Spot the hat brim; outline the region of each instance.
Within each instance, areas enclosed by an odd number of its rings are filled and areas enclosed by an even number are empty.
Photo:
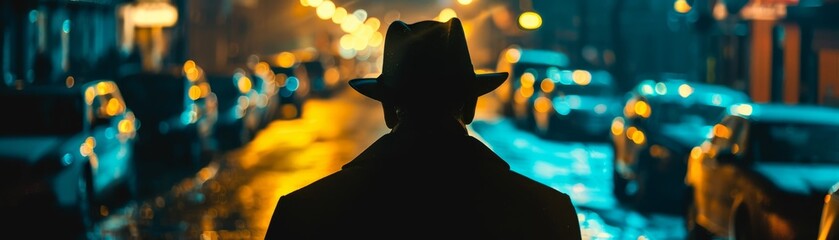
[[[380,84],[378,82],[377,78],[357,78],[349,81],[349,85],[358,92],[367,97],[380,101],[387,100],[384,87]],[[492,91],[501,85],[508,77],[509,73],[505,72],[499,72],[495,73],[488,73],[476,74],[477,83],[473,91],[474,97],[478,97]]]

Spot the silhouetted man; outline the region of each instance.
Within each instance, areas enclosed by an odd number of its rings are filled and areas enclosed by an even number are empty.
[[[508,73],[475,74],[472,66],[460,20],[455,18],[447,22],[425,21],[412,24],[396,21],[389,26],[385,43],[382,75],[374,79],[356,79],[349,82],[355,90],[382,103],[387,126],[392,129],[339,171],[280,198],[267,232],[267,239],[290,239],[335,238],[358,239],[380,238],[401,239],[407,238],[532,239],[581,239],[581,234],[575,209],[567,195],[512,171],[507,163],[481,142],[468,135],[465,125],[472,122],[478,97],[495,89],[506,79]]]

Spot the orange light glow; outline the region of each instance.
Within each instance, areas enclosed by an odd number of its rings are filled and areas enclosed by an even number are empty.
[[[188,93],[188,95],[191,100],[196,100],[200,98],[202,94],[201,91],[200,87],[196,86],[197,85],[193,85],[189,88]]]
[[[341,24],[344,20],[348,13],[346,9],[342,7],[337,7],[334,12],[331,19],[335,24]]]
[[[105,111],[108,116],[114,116],[122,112],[123,108],[122,104],[116,98],[112,98],[108,100]]]
[[[196,81],[199,79],[200,75],[200,73],[198,69],[196,68],[188,68],[185,73],[188,80],[192,82]]]
[[[92,104],[93,101],[96,96],[96,94],[94,88],[95,87],[90,87],[85,90],[85,100],[87,104]]]
[[[267,62],[260,62],[254,66],[254,73],[261,76],[266,76],[272,73],[269,65]]]
[[[100,82],[96,84],[96,94],[99,95],[103,95],[112,93],[114,91],[115,87],[112,83],[108,82]]]
[[[634,113],[644,118],[648,118],[650,116],[651,112],[650,106],[644,101],[636,101],[633,108],[634,109]]]
[[[276,64],[281,67],[285,68],[289,68],[293,66],[295,64],[296,60],[294,54],[293,54],[289,52],[281,52],[276,58]]]
[[[626,137],[631,140],[634,133],[638,131],[636,127],[632,126],[630,126],[626,131]]]
[[[678,12],[679,13],[686,13],[690,11],[691,10],[691,6],[688,4],[686,0],[676,0],[674,4],[674,10]]]
[[[713,128],[713,132],[716,137],[727,139],[730,138],[731,134],[731,130],[727,127],[721,124],[716,124]]]
[[[129,134],[134,132],[134,123],[132,120],[124,119],[118,123],[118,130],[120,134]]]
[[[530,98],[534,93],[534,89],[532,87],[530,88],[521,88],[520,91],[522,96],[526,98]]]
[[[535,81],[535,76],[531,73],[527,72],[523,74],[522,75],[520,78],[521,87],[524,88],[533,88]]]
[[[686,98],[692,94],[693,92],[693,88],[687,84],[683,84],[679,86],[678,91],[679,95],[684,98]]]
[[[518,23],[520,27],[527,30],[531,30],[538,29],[542,24],[542,19],[540,15],[538,13],[530,11],[526,11],[526,12],[521,13],[518,18]]]
[[[453,9],[449,8],[444,8],[446,9],[441,10],[436,20],[442,22],[446,22],[453,18],[457,18],[457,14]]]
[[[377,31],[373,33],[368,43],[370,47],[378,47],[383,43],[384,37],[382,33]]]
[[[325,71],[324,76],[324,80],[326,84],[331,86],[337,84],[340,79],[340,71],[335,67],[330,67]]]
[[[690,152],[690,156],[692,159],[696,159],[700,158],[702,154],[702,150],[701,147],[697,146],[695,147],[693,147]]]
[[[611,129],[612,134],[616,136],[621,134],[622,133],[623,133],[625,125],[624,119],[622,117],[618,117],[612,120]]]
[[[127,12],[127,16],[134,25],[140,27],[170,27],[176,25],[178,18],[178,13],[177,8],[170,3],[161,1],[141,1],[133,6],[128,7],[126,11]]]
[[[250,92],[252,88],[252,84],[251,79],[245,76],[243,76],[239,78],[237,82],[237,86],[240,92],[244,94]]]
[[[581,85],[588,85],[591,81],[592,76],[590,72],[585,70],[574,70],[572,74],[572,78],[575,83]]]
[[[323,0],[305,0],[306,2],[305,6],[306,5],[313,7],[317,7],[323,3]]]
[[[190,71],[190,69],[192,69],[196,68],[196,63],[192,60],[188,60],[184,63],[183,68],[183,70],[185,73]]]
[[[67,88],[71,88],[75,85],[75,81],[74,77],[70,76],[68,76],[65,80],[65,85]]]
[[[207,82],[202,82],[198,85],[201,91],[200,93],[200,97],[203,97],[201,98],[208,96],[211,92],[210,84]]]
[[[333,16],[335,12],[335,5],[332,1],[327,0],[322,3],[316,8],[316,13],[318,17],[324,20],[331,19]]]
[[[552,108],[552,104],[550,99],[546,97],[542,96],[536,99],[534,103],[534,110],[535,110],[540,113],[545,113],[551,110]]]
[[[508,48],[506,52],[505,50],[505,60],[510,63],[515,63],[519,61],[521,56],[521,52],[519,49],[515,48]]]
[[[540,86],[541,90],[546,93],[550,93],[554,90],[555,86],[554,82],[550,79],[546,79],[548,78],[541,80]]]
[[[644,143],[645,141],[645,136],[643,132],[639,130],[635,131],[634,131],[632,135],[632,140],[634,143],[639,145]]]

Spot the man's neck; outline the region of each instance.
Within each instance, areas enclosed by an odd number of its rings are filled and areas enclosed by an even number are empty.
[[[460,120],[452,116],[441,116],[437,117],[421,116],[413,116],[400,119],[398,124],[390,131],[397,134],[424,135],[468,135],[465,125]]]

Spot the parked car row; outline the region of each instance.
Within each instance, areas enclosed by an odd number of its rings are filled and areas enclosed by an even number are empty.
[[[0,170],[2,178],[0,206],[1,211],[14,220],[8,223],[9,229],[27,230],[31,226],[48,227],[57,232],[64,228],[87,229],[110,208],[119,205],[137,195],[137,188],[134,155],[140,123],[134,112],[124,101],[116,82],[101,80],[69,87],[61,86],[35,85],[21,89],[3,89],[0,93],[0,107],[6,115],[0,135]]]
[[[19,220],[19,227],[38,226],[56,229],[61,226],[87,232],[111,210],[167,184],[169,180],[160,178],[171,171],[187,172],[203,167],[219,153],[241,147],[253,139],[254,135],[272,120],[300,118],[304,97],[296,95],[301,83],[292,72],[276,74],[266,62],[260,62],[251,72],[240,68],[228,75],[209,75],[195,61],[186,61],[176,71],[138,72],[106,80],[78,82],[70,78],[63,84],[34,84],[0,88],[0,109],[8,115],[0,131],[0,167],[2,174],[0,210]]]
[[[709,239],[716,236],[740,239],[836,239],[834,220],[837,212],[834,199],[839,178],[839,122],[839,110],[822,106],[765,104],[740,104],[729,107],[724,116],[712,129],[708,138],[692,150],[688,162],[688,170],[685,180],[691,191],[686,221],[690,236],[695,239]]]
[[[727,107],[734,104],[751,102],[745,93],[723,86],[687,81],[677,75],[663,74],[657,81],[651,79],[642,81],[626,94],[621,116],[614,117],[611,124],[611,136],[615,159],[613,179],[614,195],[620,201],[631,204],[642,211],[662,211],[672,213],[681,213],[684,208],[686,188],[683,181],[686,170],[686,160],[692,148],[702,142],[711,128],[719,119]]]
[[[568,59],[566,55],[557,51],[538,49],[524,49],[512,47],[505,50],[500,57],[496,70],[511,73],[506,82],[495,91],[495,95],[502,105],[502,114],[512,118],[518,128],[533,132],[546,139],[571,141],[602,142],[608,141],[609,124],[611,120],[619,111],[619,104],[614,80],[608,71],[595,69],[572,69],[568,67]]]

